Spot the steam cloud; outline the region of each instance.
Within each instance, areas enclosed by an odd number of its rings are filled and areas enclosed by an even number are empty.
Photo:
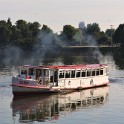
[[[66,44],[64,44],[67,39],[61,38],[57,35],[53,33],[52,32],[48,33],[42,31],[38,36],[38,44],[35,45],[33,49],[32,53],[27,53],[20,48],[18,47],[13,46],[5,48],[3,52],[4,56],[2,60],[2,61],[4,64],[5,65],[20,65],[25,64],[38,65],[42,65],[45,57],[47,60],[46,54],[46,52],[49,60],[49,54],[54,53],[57,53],[59,51],[59,47],[57,46],[61,46]],[[73,38],[76,41],[81,44],[84,41],[84,39],[88,46],[97,46],[97,42],[96,41],[93,37],[89,35],[83,36],[81,31],[78,31]],[[99,63],[106,63],[106,60],[112,60],[112,58],[108,58],[111,56],[105,56],[98,50],[100,49],[95,49],[91,52],[93,53],[93,58],[94,58],[98,59]],[[62,65],[62,60],[61,60],[57,62],[59,63],[55,63],[55,64],[59,64]],[[83,28],[85,28],[85,25],[83,25]],[[51,59],[54,59],[54,55],[53,58]],[[49,53],[48,52],[49,50]]]

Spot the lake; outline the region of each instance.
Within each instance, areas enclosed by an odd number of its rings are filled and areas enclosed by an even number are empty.
[[[54,50],[44,50],[44,53],[42,50],[29,52],[23,52],[15,48],[9,48],[0,51],[0,110],[0,124],[19,124],[24,123],[33,124],[48,123],[46,124],[52,123],[63,124],[75,124],[75,123],[79,124],[83,123],[92,124],[124,124],[124,100],[123,96],[124,92],[124,60],[122,52],[115,48],[111,49],[99,49],[93,48],[87,49],[89,48],[83,49],[66,49],[62,50],[58,49],[53,51]],[[38,65],[60,65],[79,64],[83,64],[100,63],[105,63],[109,65],[109,78],[110,82],[109,86],[83,90],[66,94],[60,94],[37,96],[14,97],[12,93],[11,84],[11,80],[12,76],[17,74],[17,69],[19,65],[27,64]]]

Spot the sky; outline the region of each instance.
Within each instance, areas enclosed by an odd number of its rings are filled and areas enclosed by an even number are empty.
[[[124,9],[124,0],[0,0],[0,20],[6,20],[10,17],[13,24],[15,24],[16,21],[20,19],[26,20],[28,22],[32,22],[36,21],[40,23],[42,27],[43,23],[44,24],[51,28],[53,31],[58,33],[62,31],[64,25],[71,25],[78,29],[79,26],[79,22],[85,22],[85,26],[86,25],[90,23],[98,23],[102,31],[106,31],[105,30],[110,28],[111,26],[109,25],[114,25],[111,27],[116,29],[119,25],[120,24],[124,23],[124,13],[123,15]]]

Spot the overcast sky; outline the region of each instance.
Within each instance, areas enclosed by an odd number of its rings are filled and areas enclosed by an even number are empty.
[[[0,20],[7,20],[9,16],[14,25],[17,20],[22,19],[31,22],[38,21],[41,25],[45,24],[49,26],[54,32],[58,32],[62,31],[64,25],[69,24],[75,27],[76,29],[78,26],[79,22],[83,21],[86,25],[90,23],[94,23],[95,22],[99,24],[100,27],[104,32],[108,27],[109,29],[112,24],[114,28],[118,28],[119,24],[124,23],[124,13],[123,15],[124,9],[124,0],[0,0]]]

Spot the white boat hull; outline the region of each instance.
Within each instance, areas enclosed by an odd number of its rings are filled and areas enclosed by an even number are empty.
[[[28,94],[32,95],[33,94],[48,93],[58,93],[63,92],[61,93],[70,92],[76,90],[91,88],[96,87],[105,86],[109,84],[109,83],[108,81],[99,83],[96,84],[95,82],[95,85],[90,84],[86,85],[78,85],[74,87],[67,86],[63,85],[65,86],[51,86],[53,87],[49,86],[37,85],[36,81],[31,81],[31,84],[35,84],[35,85],[20,84],[20,80],[18,83],[12,83],[12,90],[14,95],[21,95],[21,94],[23,95]],[[30,84],[30,81],[28,81],[29,83]]]

